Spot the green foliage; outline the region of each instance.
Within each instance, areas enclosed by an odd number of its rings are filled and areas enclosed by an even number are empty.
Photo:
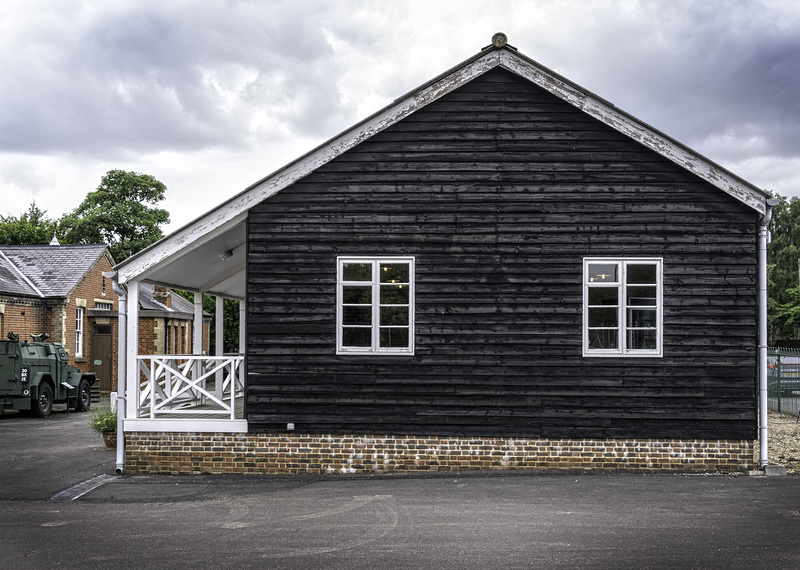
[[[109,433],[117,431],[117,412],[113,411],[107,405],[93,410],[88,421],[90,427],[99,433]]]
[[[223,354],[239,353],[239,302],[231,299],[223,299]],[[214,296],[210,295],[203,295],[203,311],[213,316],[216,316],[216,301]],[[216,319],[212,318],[209,334],[210,336],[210,349],[212,354],[215,353],[216,337]],[[194,304],[194,294],[191,292],[176,290],[174,291]]]
[[[119,170],[112,170],[103,176],[96,191],[90,192],[79,206],[61,219],[60,224],[63,235],[63,243],[103,243],[108,245],[115,260],[120,261],[134,254],[163,237],[160,226],[169,222],[169,212],[154,206],[165,198],[166,186],[150,175]]]
[[[794,197],[789,200],[781,196],[776,196],[780,201],[773,209],[770,223],[771,241],[768,247],[768,315],[770,340],[795,338],[800,324],[800,292],[799,288],[800,272],[800,199]]]
[[[11,215],[5,216],[0,216],[0,244],[7,245],[45,245],[49,244],[58,227],[58,223],[46,217],[46,211],[42,211],[33,201],[29,207],[28,211],[17,217]]]

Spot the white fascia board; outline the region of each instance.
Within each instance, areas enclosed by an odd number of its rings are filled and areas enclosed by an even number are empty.
[[[610,103],[562,79],[552,72],[547,71],[513,52],[503,50],[500,54],[500,66],[538,85],[556,96],[693,173],[762,214],[766,212],[766,193],[754,188],[723,168],[620,110]]]
[[[349,130],[339,135],[282,169],[263,179],[230,200],[118,266],[120,285],[132,279],[142,280],[146,278],[148,272],[177,253],[188,251],[200,246],[228,228],[244,220],[248,210],[340,155],[412,113],[500,64],[499,52],[492,52],[397,101]]]

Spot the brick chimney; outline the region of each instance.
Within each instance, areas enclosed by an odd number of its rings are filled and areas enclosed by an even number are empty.
[[[153,298],[158,302],[171,309],[172,305],[171,290],[166,287],[156,285],[154,287]]]

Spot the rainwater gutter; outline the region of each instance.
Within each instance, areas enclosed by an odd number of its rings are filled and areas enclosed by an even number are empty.
[[[126,345],[127,325],[127,292],[119,285],[117,272],[103,272],[104,276],[112,279],[112,288],[119,298],[118,323],[118,352],[117,375],[117,419],[116,474],[121,476],[124,472],[125,448],[124,419],[126,408],[125,378],[127,349]]]
[[[759,459],[759,466],[763,469],[768,465],[768,438],[767,367],[768,345],[767,308],[768,299],[767,292],[767,246],[770,238],[768,228],[772,215],[772,208],[780,202],[774,199],[767,199],[766,204],[766,210],[764,215],[760,220],[758,236],[758,320],[758,347],[759,351],[758,362],[759,402],[759,440],[760,444]]]

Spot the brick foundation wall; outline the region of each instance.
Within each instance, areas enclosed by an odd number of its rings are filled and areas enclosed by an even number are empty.
[[[126,472],[132,474],[221,474],[244,473],[255,474],[302,473],[317,474],[366,473],[370,474],[421,471],[450,471],[516,469],[668,470],[677,471],[742,471],[753,467],[753,441],[662,440],[563,440],[394,436],[327,436],[185,433],[126,433]]]

